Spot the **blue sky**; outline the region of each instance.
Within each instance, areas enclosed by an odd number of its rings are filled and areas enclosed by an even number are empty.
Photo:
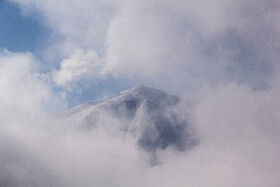
[[[53,36],[48,28],[39,17],[31,14],[24,15],[18,4],[10,2],[3,0],[5,1],[0,1],[0,48],[9,50],[9,51],[17,53],[18,52],[30,52],[38,59],[43,61],[42,63],[51,64],[54,66],[57,66],[58,62],[45,62],[42,58],[42,51],[46,49],[49,44],[48,42]],[[106,77],[97,81],[93,80],[89,80],[84,82],[80,82],[79,91],[71,91],[67,93],[67,99],[69,107],[77,105],[82,103],[118,93],[133,86],[134,85],[130,83],[125,81],[122,83],[111,76]],[[58,92],[64,90],[60,88],[53,85],[53,89]],[[49,67],[47,68],[42,65],[43,69],[40,71],[44,72],[44,69],[51,69],[55,67]]]
[[[14,3],[10,3],[6,1],[0,1],[0,48],[5,48],[11,51],[16,52],[25,52],[27,51],[36,52],[37,48],[41,46],[46,37],[47,37],[48,33],[47,29],[42,27],[35,19],[29,16],[23,16],[20,9],[18,5]]]

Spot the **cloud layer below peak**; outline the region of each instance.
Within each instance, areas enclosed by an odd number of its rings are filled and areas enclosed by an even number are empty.
[[[20,5],[24,13],[43,16],[42,22],[51,29],[53,35],[48,49],[43,53],[59,60],[52,62],[39,62],[31,53],[13,53],[6,50],[0,51],[0,149],[0,177],[0,185],[9,186],[86,186],[90,185],[97,186],[279,186],[280,162],[279,164],[280,105],[278,101],[280,89],[279,85],[280,13],[279,0],[250,0],[245,2],[240,0],[191,1],[177,0],[112,1],[86,0],[81,1],[51,0],[12,0]],[[63,98],[54,90],[58,87],[68,90],[86,80],[99,80],[113,75],[116,79],[144,84],[180,95],[184,98],[175,110],[180,111],[184,117],[188,117],[195,129],[201,141],[197,147],[188,153],[178,153],[171,149],[158,152],[162,164],[150,168],[145,161],[145,154],[128,138],[121,138],[116,134],[109,134],[101,128],[88,132],[80,132],[76,127],[61,121],[53,114],[65,106]],[[50,71],[44,74],[40,73],[40,65],[54,64]],[[118,122],[109,120],[110,125]]]

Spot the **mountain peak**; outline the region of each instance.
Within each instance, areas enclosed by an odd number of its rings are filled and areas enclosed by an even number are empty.
[[[181,151],[187,150],[195,145],[196,141],[192,135],[190,135],[188,120],[182,119],[176,110],[172,110],[179,103],[179,98],[156,89],[150,88],[142,85],[122,92],[117,96],[98,102],[92,102],[75,108],[68,117],[73,124],[74,121],[77,125],[89,130],[93,130],[96,128],[101,128],[109,132],[117,132],[126,136],[131,136],[135,138],[139,147],[154,155],[159,150],[163,150],[170,146],[172,146]]]
[[[136,109],[136,107],[140,105],[145,104],[147,110],[153,110],[156,108],[160,108],[160,106],[171,106],[176,104],[179,102],[179,98],[177,96],[173,95],[169,95],[166,93],[160,90],[144,86],[145,85],[141,85],[121,92],[117,95],[110,98],[97,101],[93,101],[73,107],[74,108],[70,109],[64,113],[66,116],[78,113],[82,110],[84,110],[88,108],[105,107],[112,108],[112,106],[125,106],[130,109]]]
[[[169,95],[163,91],[148,87],[144,86],[145,85],[141,85],[136,87],[135,87],[125,91],[121,92],[120,97],[122,97],[124,99],[128,99],[128,98],[132,99],[133,98],[139,101],[143,101],[150,102],[155,103],[153,102],[161,103],[163,102],[169,105],[173,105],[178,103],[179,99],[178,97],[173,95]]]
[[[161,94],[165,92],[152,88],[148,87],[147,87],[143,85],[139,85],[141,86],[134,87],[120,93],[123,94],[143,94],[141,95],[145,94],[144,95],[149,93],[150,94],[157,94],[161,93]]]

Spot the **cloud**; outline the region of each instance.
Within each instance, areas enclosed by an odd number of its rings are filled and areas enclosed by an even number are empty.
[[[280,169],[278,156],[280,151],[279,146],[279,115],[280,105],[278,101],[279,87],[275,86],[269,90],[253,90],[248,86],[244,85],[232,84],[216,88],[208,87],[202,89],[193,97],[187,96],[186,102],[183,100],[175,111],[183,117],[187,117],[195,129],[200,139],[200,143],[193,149],[187,152],[178,152],[171,147],[164,150],[159,150],[157,154],[162,163],[150,168],[144,151],[138,148],[137,143],[133,138],[121,136],[112,130],[108,133],[104,124],[91,131],[79,130],[74,120],[64,121],[55,117],[48,111],[54,111],[61,101],[52,91],[45,80],[38,75],[36,68],[36,59],[30,54],[19,54],[3,51],[0,58],[1,62],[0,71],[1,80],[0,111],[1,118],[0,122],[0,165],[3,169],[0,173],[1,184],[9,186],[35,185],[40,186],[85,186],[89,185],[100,186],[252,186],[278,186]],[[108,125],[115,126],[122,122],[114,119],[109,113],[105,113]]]
[[[90,132],[78,131],[73,121],[63,122],[48,113],[57,110],[64,101],[53,92],[50,84],[36,68],[40,63],[29,53],[13,53],[1,50],[0,61],[0,123],[0,165],[3,169],[0,173],[0,180],[4,185],[71,186],[259,186],[279,186],[279,132],[279,115],[280,105],[278,101],[279,91],[279,2],[274,0],[245,1],[184,1],[180,0],[166,1],[153,0],[149,1],[70,1],[16,0],[27,14],[34,8],[43,16],[45,24],[50,27],[59,40],[53,40],[49,50],[58,56],[60,66],[50,73],[57,86],[73,86],[78,80],[97,79],[99,75],[113,75],[117,78],[132,80],[174,92],[186,97],[187,103],[183,101],[177,109],[178,113],[189,118],[191,123],[195,128],[200,139],[200,144],[189,152],[178,153],[171,148],[158,153],[162,164],[152,167],[147,164],[144,152],[138,149],[134,141],[106,131],[100,128]],[[119,122],[108,117],[106,123],[113,125]]]
[[[96,52],[92,50],[84,51],[80,49],[73,54],[68,58],[61,61],[60,69],[53,72],[53,79],[56,84],[56,85],[61,86],[68,84],[68,85],[72,82],[78,81],[78,80],[100,75],[100,70],[102,70],[102,64],[100,59]]]
[[[233,84],[228,86],[216,89],[206,88],[196,95],[192,104],[182,101],[175,110],[184,117],[188,116],[191,124],[196,128],[196,132],[200,138],[200,143],[189,152],[178,152],[171,147],[164,150],[159,150],[158,154],[161,164],[151,167],[149,165],[144,151],[138,147],[134,139],[128,136],[124,137],[113,131],[108,132],[104,123],[91,131],[78,130],[74,120],[64,121],[48,115],[42,110],[34,115],[29,112],[24,112],[24,108],[12,114],[17,118],[1,118],[0,165],[6,170],[1,170],[0,175],[2,184],[17,186],[27,185],[48,186],[85,186],[89,185],[98,186],[239,186],[279,186],[278,176],[280,171],[278,155],[280,151],[279,146],[279,114],[280,104],[277,100],[279,93],[278,89],[267,91],[252,91],[249,87]],[[108,113],[102,115],[108,115],[106,121],[107,125],[116,126],[123,124]],[[7,116],[9,111],[1,110],[1,116]],[[18,117],[18,113],[24,113],[23,117]],[[25,105],[26,109],[31,106]]]
[[[265,87],[273,69],[277,64],[276,52],[271,49],[276,49],[278,45],[274,41],[279,39],[279,28],[274,20],[278,19],[279,11],[279,4],[275,1],[263,1],[244,3],[240,1],[229,1],[225,2],[217,1],[166,1],[163,3],[158,1],[142,2],[135,1],[132,3],[127,3],[127,6],[122,6],[121,13],[115,16],[112,21],[108,30],[107,41],[108,48],[107,53],[108,67],[112,71],[125,72],[125,76],[136,77],[142,81],[151,83],[151,79],[154,85],[161,85],[161,82],[168,85],[173,84],[172,89],[178,89],[182,92],[182,88],[194,87],[196,88],[204,84],[213,84],[231,82],[235,82],[248,84],[255,88],[260,88]]]
[[[224,186],[236,186],[259,185],[274,186],[278,183],[275,179],[279,173],[279,169],[273,165],[279,162],[274,159],[280,150],[275,147],[278,138],[276,134],[279,134],[279,126],[277,121],[280,119],[275,115],[279,110],[279,103],[275,102],[276,96],[279,92],[278,88],[265,91],[252,91],[249,87],[232,84],[225,87],[221,87],[216,90],[205,91],[203,95],[204,100],[200,100],[200,104],[196,105],[195,113],[195,118],[199,135],[204,141],[205,148],[208,149],[207,154],[210,159],[216,159],[216,166],[213,165],[213,171],[221,180],[209,182],[215,186],[220,183]],[[234,177],[238,177],[238,181],[234,181]]]
[[[43,167],[25,145],[25,142],[33,132],[33,128],[39,128],[48,114],[54,113],[63,108],[66,108],[64,102],[54,93],[46,80],[38,74],[39,68],[37,60],[29,53],[13,53],[6,50],[0,50],[0,87],[1,91],[0,98],[0,113],[1,117],[0,122],[0,150],[1,154],[0,159],[0,167],[4,169],[0,173],[0,177],[1,185],[8,186],[28,185],[37,180],[36,177],[27,177],[34,174],[34,166],[38,167],[38,172],[35,176],[45,176],[46,178],[45,182],[47,182],[49,177]]]
[[[59,40],[54,40],[51,49],[51,57],[61,53],[60,58],[65,59],[70,57],[78,50],[94,50],[100,58],[104,60],[104,66],[99,70],[108,75],[113,75],[118,79],[127,79],[168,90],[168,85],[173,84],[172,90],[178,94],[187,90],[200,89],[200,85],[210,84],[214,85],[232,82],[249,84],[253,89],[262,89],[268,86],[271,76],[279,58],[278,50],[279,26],[277,22],[279,15],[279,2],[274,0],[264,1],[215,1],[160,1],[156,0],[148,1],[92,1],[74,1],[70,2],[63,0],[56,2],[48,1],[14,0],[20,4],[25,12],[31,12],[36,10],[43,15],[45,24],[51,28],[54,34],[58,36]],[[92,70],[94,75],[97,70]]]
[[[37,0],[39,1],[27,0],[10,0],[19,4],[22,8],[23,13],[29,15],[33,16],[39,20],[41,24],[43,24],[52,30],[53,37],[50,41],[50,50],[52,55],[64,58],[65,57],[73,52],[78,48],[90,49],[102,51],[103,42],[106,35],[106,29],[114,12],[113,2],[107,1],[98,1],[100,0],[89,1],[85,0],[81,1],[72,1],[70,2],[65,0],[53,1]],[[57,53],[58,50],[61,53]]]
[[[30,110],[30,112],[40,111],[44,105],[49,105],[49,107],[55,106],[53,109],[59,104],[58,100],[44,76],[39,74],[39,63],[33,55],[29,53],[13,53],[3,49],[0,53],[0,71],[1,73],[0,77],[1,81],[0,82],[1,90],[3,90],[0,95],[1,104],[3,110],[12,109],[21,111],[22,110]]]

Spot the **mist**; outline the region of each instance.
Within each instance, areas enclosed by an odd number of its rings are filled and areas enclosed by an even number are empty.
[[[274,0],[242,1],[191,1],[178,0],[170,1],[128,1],[124,0],[118,1],[79,1],[11,0],[20,6],[23,15],[32,17],[51,30],[50,42],[40,52],[39,58],[29,52],[12,52],[5,49],[0,49],[0,186],[168,186],[272,186],[280,186],[280,142],[279,60],[280,16],[279,2]],[[140,146],[134,135],[127,135],[115,128],[126,126],[128,120],[119,118],[106,111],[98,113],[101,120],[96,123],[94,128],[85,129],[79,118],[65,118],[73,92],[83,98],[84,82],[104,80],[109,77],[138,85],[143,84],[179,96],[180,101],[160,115],[168,120],[171,114],[185,122],[196,142],[191,148],[181,150],[173,145],[149,151]],[[184,144],[188,144],[189,138],[182,138]],[[106,93],[99,98],[107,99]],[[151,165],[153,159],[157,160]],[[147,125],[152,121],[147,120]]]
[[[46,82],[40,78],[32,76],[26,59],[26,72],[20,67],[19,79],[6,79],[10,83],[1,82],[2,89],[11,90],[9,95],[17,99],[7,102],[7,95],[1,95],[1,154],[1,185],[6,186],[111,186],[261,186],[279,186],[278,178],[280,169],[279,165],[279,118],[278,114],[280,103],[276,100],[280,90],[276,89],[254,91],[247,86],[232,84],[214,89],[206,87],[195,95],[186,95],[172,110],[178,115],[187,120],[196,131],[192,132],[199,138],[199,143],[190,150],[186,151],[178,151],[172,146],[157,151],[157,158],[161,163],[151,166],[149,162],[149,153],[139,147],[133,137],[120,135],[117,131],[111,130],[113,126],[122,125],[123,121],[116,119],[108,113],[103,115],[106,120],[98,127],[88,131],[81,128],[72,120],[65,120],[51,111],[56,111],[45,104],[56,98],[56,104],[63,105],[63,100],[49,90]],[[11,65],[18,64],[17,58],[14,63],[10,61],[1,66],[1,71],[5,69],[12,75],[16,75],[16,68]],[[16,58],[10,53],[7,58],[12,59]],[[30,84],[33,89],[30,94]],[[21,86],[14,86],[16,83]]]

